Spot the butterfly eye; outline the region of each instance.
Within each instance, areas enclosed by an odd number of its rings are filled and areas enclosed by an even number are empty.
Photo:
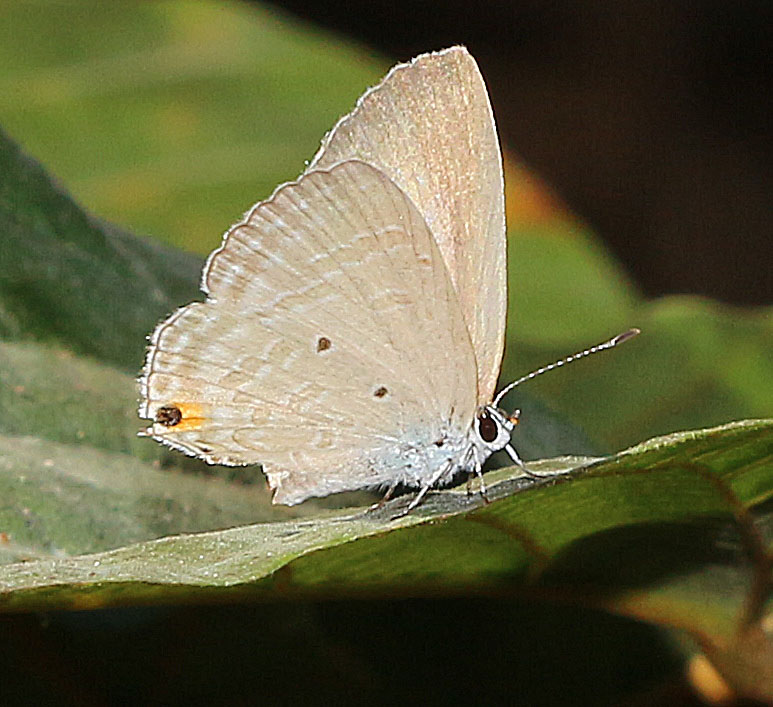
[[[496,440],[499,431],[496,423],[487,412],[485,413],[478,418],[478,428],[479,434],[482,440],[488,443],[490,443]]]
[[[176,426],[182,419],[182,411],[176,406],[172,405],[168,405],[159,408],[156,412],[155,417],[155,422],[168,427]]]

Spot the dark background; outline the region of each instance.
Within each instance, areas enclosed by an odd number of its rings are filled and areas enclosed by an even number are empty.
[[[505,599],[405,600],[307,603],[302,602],[214,607],[132,609],[0,618],[0,633],[7,635],[0,686],[2,704],[61,704],[84,705],[125,704],[409,705],[500,704],[535,705],[701,705],[681,680],[677,652],[656,628],[588,610]]]

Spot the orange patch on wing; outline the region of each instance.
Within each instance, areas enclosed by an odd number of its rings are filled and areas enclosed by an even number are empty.
[[[199,403],[176,402],[171,404],[179,409],[182,414],[181,420],[175,425],[168,429],[176,431],[187,431],[199,429],[208,418],[204,412],[204,406]]]

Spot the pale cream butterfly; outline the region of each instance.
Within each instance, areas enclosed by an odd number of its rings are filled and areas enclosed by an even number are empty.
[[[632,335],[632,331],[532,373],[494,395],[503,353],[507,295],[503,165],[492,110],[479,68],[464,47],[454,47],[395,66],[329,133],[306,171],[296,181],[282,185],[227,232],[220,247],[210,255],[201,279],[207,302],[187,304],[158,326],[152,336],[141,383],[140,416],[154,421],[145,433],[172,447],[211,463],[231,465],[262,464],[277,503],[296,504],[310,497],[369,487],[392,490],[399,484],[420,489],[407,510],[416,506],[430,489],[448,482],[461,470],[482,478],[481,466],[493,452],[504,449],[523,468],[509,438],[518,418],[499,409],[499,399],[516,384],[575,358],[613,346]]]

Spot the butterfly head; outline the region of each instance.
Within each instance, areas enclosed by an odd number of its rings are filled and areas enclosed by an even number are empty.
[[[520,411],[518,409],[511,415],[493,405],[487,405],[480,408],[475,421],[475,442],[480,451],[485,451],[487,456],[506,447],[510,443],[512,431],[519,420]]]

